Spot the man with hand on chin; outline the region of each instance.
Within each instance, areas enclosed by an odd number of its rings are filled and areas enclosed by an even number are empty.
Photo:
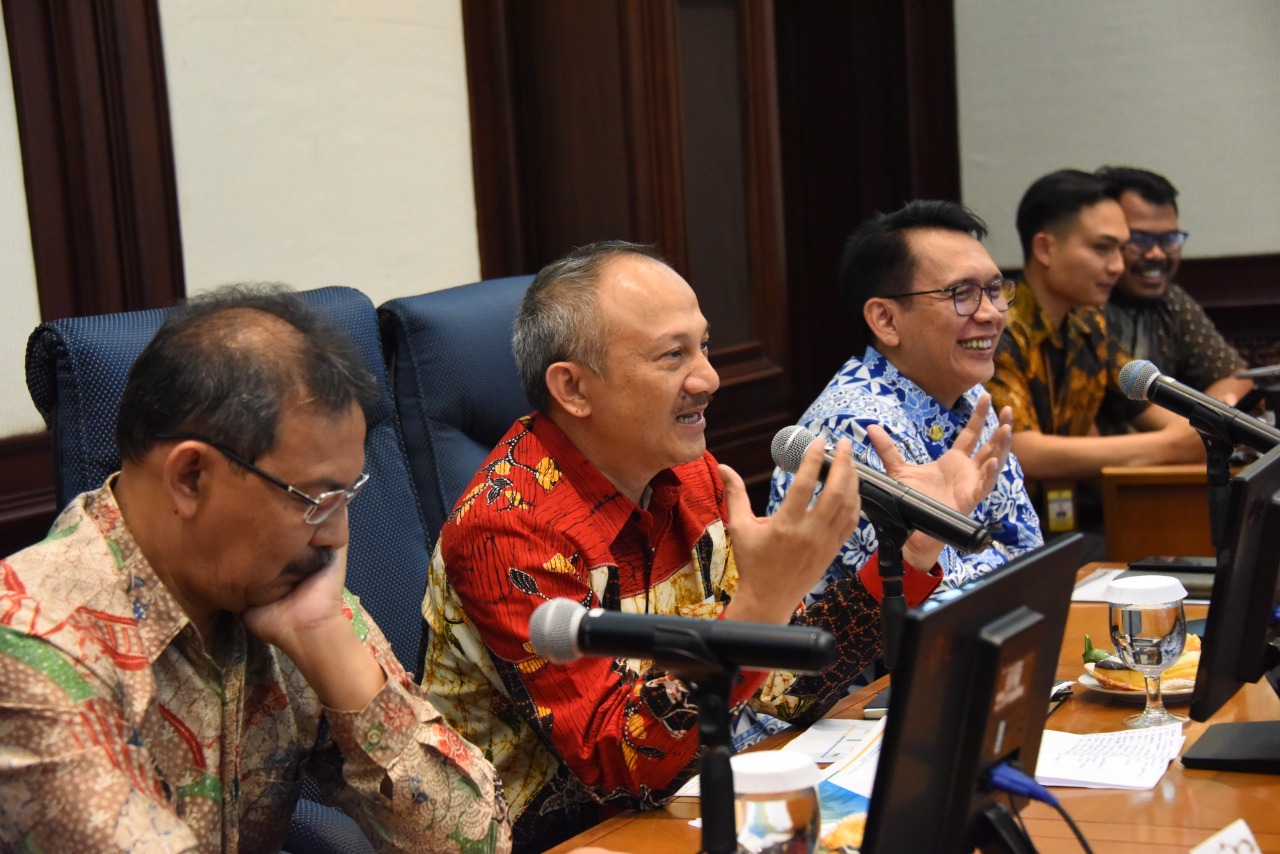
[[[846,242],[840,270],[840,293],[851,317],[871,338],[864,355],[850,358],[798,421],[817,435],[849,439],[860,462],[881,470],[902,458],[914,464],[948,463],[984,444],[983,454],[1009,441],[1012,412],[1006,407],[997,418],[981,385],[992,377],[994,349],[1003,331],[1013,289],[979,241],[987,234],[985,224],[964,206],[948,201],[917,200],[890,214],[877,214],[854,231]],[[903,546],[904,561],[916,568],[941,563],[944,587],[956,587],[1043,543],[1036,512],[1031,505],[1018,461],[1011,455],[1004,459],[994,489],[957,508],[987,525],[994,535],[991,547],[969,555],[917,531]],[[873,522],[865,517],[809,596],[811,602],[820,600],[829,585],[856,572],[877,552],[878,542]],[[772,482],[770,509],[779,507],[792,486],[793,476],[778,468]]]
[[[692,288],[649,247],[617,241],[582,247],[541,270],[522,301],[514,326],[513,349],[526,393],[537,411],[518,420],[484,463],[442,528],[422,609],[431,631],[423,678],[433,703],[497,765],[513,810],[515,851],[542,851],[620,809],[660,806],[697,769],[698,711],[683,680],[645,661],[585,657],[561,666],[550,663],[529,645],[529,616],[554,597],[620,612],[819,626],[835,634],[840,658],[819,675],[746,672],[731,694],[731,713],[738,719],[746,705],[799,723],[816,719],[845,693],[850,683],[880,652],[878,600],[857,575],[832,585],[819,605],[798,607],[856,525],[861,504],[848,441],[839,444],[823,491],[811,502],[823,456],[820,442],[808,450],[789,497],[766,519],[753,515],[742,478],[706,453],[705,413],[720,380],[708,360],[709,329]],[[949,466],[890,466],[890,473],[957,507],[987,493],[1007,452],[1007,436],[979,457],[948,460]],[[937,585],[939,572],[932,562],[905,574],[907,598],[917,603]]]
[[[120,406],[116,432],[123,468],[100,489],[81,495],[60,515],[48,539],[0,563],[0,832],[5,849],[100,851],[263,851],[281,848],[301,788],[301,768],[385,850],[507,850],[510,838],[505,801],[493,766],[444,721],[396,660],[386,640],[356,599],[344,590],[348,504],[364,484],[365,407],[377,401],[377,388],[352,341],[280,288],[234,288],[195,299],[172,315],[134,364]]]

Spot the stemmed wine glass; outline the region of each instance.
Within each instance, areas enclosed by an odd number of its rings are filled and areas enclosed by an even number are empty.
[[[1187,722],[1189,718],[1165,710],[1161,694],[1161,676],[1182,654],[1186,639],[1186,624],[1183,602],[1187,592],[1179,580],[1167,576],[1144,576],[1116,579],[1110,583],[1107,593],[1110,634],[1117,653],[1125,665],[1145,676],[1146,705],[1142,713],[1128,716],[1122,721],[1127,727],[1140,728]]]

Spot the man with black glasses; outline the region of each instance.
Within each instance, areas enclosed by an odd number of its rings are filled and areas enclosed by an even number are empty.
[[[305,769],[383,850],[508,851],[511,837],[505,799],[494,767],[445,722],[397,661],[386,639],[355,598],[346,592],[347,506],[364,484],[365,407],[377,401],[377,386],[351,340],[283,288],[236,288],[195,299],[171,316],[134,364],[121,400],[116,432],[123,468],[100,488],[80,495],[61,513],[48,539],[0,563],[0,847],[6,850],[143,851],[275,851],[285,840]]]
[[[1254,387],[1251,381],[1233,376],[1247,366],[1237,351],[1229,345],[1199,305],[1174,280],[1188,233],[1179,229],[1178,190],[1164,176],[1139,168],[1106,166],[1095,173],[1108,184],[1110,195],[1117,199],[1124,212],[1131,236],[1124,248],[1124,269],[1106,307],[1110,335],[1118,339],[1133,358],[1151,360],[1165,375],[1232,405]]]
[[[933,463],[954,447],[973,449],[975,441],[986,442],[998,431],[1010,431],[1011,413],[1007,408],[997,417],[981,385],[992,376],[995,347],[1006,325],[1006,313],[1015,290],[979,242],[987,234],[985,223],[962,205],[945,201],[913,201],[894,213],[876,215],[853,232],[846,242],[840,270],[840,295],[853,321],[869,335],[870,344],[863,355],[850,358],[800,418],[799,424],[830,440],[849,437],[859,461],[881,470],[884,466],[867,430],[883,430],[905,460],[915,464]],[[902,550],[905,562],[924,568],[936,561],[943,567],[942,587],[952,587],[970,581],[1043,542],[1018,461],[1010,454],[991,492],[976,505],[958,508],[992,527],[994,543],[984,551],[966,555],[919,532],[913,533]],[[879,548],[875,529],[865,517],[808,598],[818,602],[827,586],[859,570]],[[778,468],[771,487],[770,513],[779,506],[794,477]]]

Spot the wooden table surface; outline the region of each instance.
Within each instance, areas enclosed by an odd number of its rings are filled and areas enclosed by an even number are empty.
[[[1263,852],[1280,852],[1280,777],[1186,769],[1176,759],[1153,791],[1130,791],[1055,787],[1053,791],[1080,828],[1095,852],[1183,854],[1237,818],[1245,818]],[[687,824],[700,813],[697,799],[679,797],[662,810],[624,813],[551,850],[563,853],[588,844],[618,851],[656,854],[696,852],[701,832]],[[1137,705],[1077,686],[1073,697],[1052,714],[1046,728],[1077,733],[1122,730],[1121,719],[1139,709]],[[1105,604],[1077,602],[1070,609],[1057,671],[1058,680],[1076,679],[1084,672],[1081,657],[1085,632],[1109,646]],[[1186,749],[1213,723],[1256,720],[1280,720],[1280,699],[1265,681],[1245,687],[1207,723],[1190,723],[1185,727]],[[1060,815],[1046,805],[1033,802],[1022,812],[1032,839],[1041,854],[1082,851]],[[884,685],[879,683],[854,693],[836,705],[830,717],[861,718],[860,708]],[[1187,605],[1188,618],[1204,617],[1204,605]],[[761,746],[778,747],[787,738],[776,736]],[[1097,566],[1083,567],[1081,577]],[[1172,707],[1185,713],[1185,704]]]

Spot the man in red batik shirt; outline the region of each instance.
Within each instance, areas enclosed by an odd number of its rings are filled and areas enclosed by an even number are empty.
[[[662,805],[696,768],[697,712],[684,681],[646,661],[587,657],[562,665],[550,664],[529,646],[528,622],[535,608],[555,597],[615,611],[825,627],[835,635],[841,655],[822,675],[747,672],[731,693],[732,715],[741,720],[744,708],[800,724],[815,719],[846,693],[851,680],[881,653],[875,558],[860,573],[828,587],[819,606],[799,607],[858,522],[860,503],[849,443],[840,443],[823,491],[813,500],[822,446],[810,449],[785,501],[771,518],[754,517],[742,479],[706,452],[704,414],[720,381],[708,358],[709,328],[690,286],[647,247],[612,241],[581,248],[538,273],[514,322],[513,348],[526,392],[537,411],[518,420],[482,466],[441,531],[423,611],[431,632],[422,681],[433,704],[499,768],[514,820],[514,850],[538,852],[596,823],[611,811]],[[950,504],[968,511],[990,490],[1009,450],[1007,426],[974,454],[983,419],[975,419],[953,453],[928,466],[907,466],[882,431],[873,438],[891,474]],[[920,602],[941,579],[938,566],[912,567],[912,554],[904,550],[907,601]]]

